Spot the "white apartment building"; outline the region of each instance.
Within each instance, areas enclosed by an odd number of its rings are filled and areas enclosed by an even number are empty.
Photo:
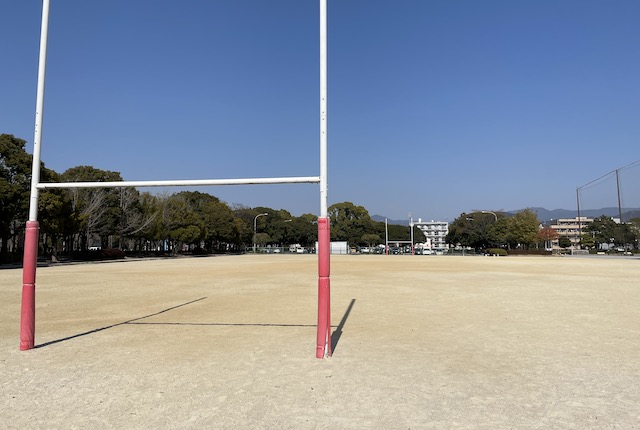
[[[594,218],[582,217],[574,217],[576,218],[564,219],[560,219],[556,220],[556,224],[549,226],[557,232],[559,236],[566,236],[572,241],[572,248],[579,248],[581,230],[587,225],[594,221]],[[557,249],[559,248],[559,239],[552,240],[552,248]]]
[[[431,249],[438,250],[443,250],[447,248],[445,238],[448,233],[448,222],[444,221],[431,221],[429,222],[418,219],[418,222],[413,221],[413,225],[419,228],[424,234],[426,238],[426,242],[431,244]]]

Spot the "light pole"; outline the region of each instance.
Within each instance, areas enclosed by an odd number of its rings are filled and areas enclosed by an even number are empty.
[[[415,255],[414,244],[414,238],[413,227],[414,225],[411,212],[410,214],[409,212],[409,222],[410,230],[411,250],[411,255]]]
[[[497,214],[495,212],[483,210],[482,209],[481,213],[486,214],[491,214],[493,215],[495,219],[495,223],[497,224],[498,220]],[[487,240],[488,242],[488,237]]]
[[[254,218],[254,226],[253,245],[253,252],[255,255],[256,251],[256,244],[257,224],[257,218],[261,216],[266,216],[269,214],[267,213],[263,213],[256,215]]]
[[[497,214],[491,211],[482,210],[481,213],[486,214],[492,214],[495,218],[495,222],[499,221],[498,220]]]

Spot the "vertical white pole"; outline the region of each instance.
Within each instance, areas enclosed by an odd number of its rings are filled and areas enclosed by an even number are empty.
[[[410,225],[409,223],[410,228],[410,232],[411,248],[411,255],[414,255],[415,252],[414,247],[414,235],[413,228],[414,224],[411,216],[410,219]]]
[[[326,0],[320,0],[320,201],[320,218],[326,218],[328,213],[327,204],[328,200],[327,161],[327,4]]]
[[[40,168],[43,119],[45,84],[46,66],[48,34],[49,8],[49,0],[43,0],[39,61],[36,108],[34,139],[34,145],[32,165],[32,171],[31,188],[29,212],[29,221],[37,221],[38,197],[38,192],[37,185],[40,180]]]
[[[621,207],[621,199],[620,188],[619,173],[619,169],[615,170],[616,177],[617,197],[618,206],[618,210],[620,222],[621,226],[623,223]]]
[[[385,254],[388,255],[389,253],[389,249],[388,230],[388,220],[389,219],[385,218]]]
[[[582,237],[581,221],[580,202],[580,197],[579,190],[580,192],[580,188],[579,186],[576,190],[577,204],[578,225],[578,232],[580,237]]]
[[[23,279],[20,324],[20,350],[28,350],[34,348],[35,344],[35,294],[37,259],[39,236],[39,225],[37,220],[38,204],[38,190],[37,186],[40,180],[40,160],[42,133],[46,63],[48,32],[49,8],[49,0],[43,0],[38,77],[33,157],[32,164],[31,192],[30,196],[29,217],[26,223],[23,264]]]

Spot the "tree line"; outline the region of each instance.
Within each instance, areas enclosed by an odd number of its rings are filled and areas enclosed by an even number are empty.
[[[84,252],[93,248],[115,248],[124,251],[174,253],[186,251],[207,253],[224,252],[240,252],[253,244],[261,246],[286,246],[297,243],[305,247],[313,247],[317,238],[317,215],[305,214],[296,217],[286,210],[229,204],[210,194],[193,191],[186,191],[170,194],[154,194],[129,187],[112,188],[41,189],[39,197],[40,253],[50,254]],[[541,228],[536,213],[528,209],[514,215],[482,211],[462,214],[450,224],[446,242],[451,245],[483,249],[494,247],[515,248],[549,247],[550,241],[558,239],[557,233],[549,227]],[[21,255],[29,202],[32,156],[25,151],[26,141],[9,134],[0,134],[0,260],[17,260]],[[408,241],[411,237],[410,227],[374,221],[366,209],[351,202],[330,205],[328,212],[331,224],[331,241],[347,241],[350,246],[373,246],[383,243],[388,234],[389,241]],[[637,243],[639,219],[620,225],[608,217],[601,217],[584,226],[581,245],[586,248],[609,246],[628,246]],[[89,166],[76,166],[58,174],[41,163],[41,182],[115,182],[123,180],[119,172],[104,170]],[[425,238],[421,230],[413,226],[414,243],[424,242]],[[559,238],[561,246],[571,246],[567,238]]]
[[[297,243],[308,248],[314,246],[317,239],[317,215],[309,214],[294,216],[286,210],[263,207],[248,207],[238,204],[230,205],[207,193],[186,191],[170,194],[154,194],[129,187],[112,188],[41,189],[39,196],[40,253],[52,254],[82,252],[95,248],[113,248],[133,252],[164,252],[199,251],[207,253],[222,252],[239,252],[251,244],[281,246]],[[3,255],[13,254],[15,258],[21,253],[29,202],[32,156],[25,151],[26,141],[9,134],[0,134],[0,250]],[[352,246],[377,244],[384,240],[384,223],[374,221],[364,207],[347,202],[332,205],[329,209],[332,241],[348,241]],[[110,182],[123,180],[119,172],[104,170],[89,166],[77,166],[60,173],[47,168],[41,163],[41,182]],[[407,227],[391,225],[389,235],[398,240],[406,240],[411,236]],[[421,232],[415,231],[416,236],[420,238]]]
[[[497,248],[521,248],[528,249],[538,246],[543,242],[556,238],[552,229],[540,229],[540,223],[535,212],[528,208],[514,215],[498,212],[479,211],[470,213],[463,213],[450,224],[446,242],[476,249]]]
[[[601,216],[596,218],[590,223],[586,225],[582,228],[582,233],[580,243],[583,248],[602,249],[621,248],[625,250],[629,250],[636,249],[640,235],[640,218],[633,218],[625,223],[618,223],[608,216]]]
[[[548,226],[542,226],[535,212],[529,209],[525,209],[513,215],[509,213],[480,211],[469,213],[463,213],[450,224],[446,242],[450,244],[478,249],[497,248],[513,249],[550,248],[552,241],[558,241],[560,248],[567,248],[575,245],[568,236],[559,236],[556,230]],[[581,229],[578,246],[583,249],[601,249],[608,250],[614,247],[620,247],[628,250],[635,249],[640,235],[640,219],[635,218],[626,223],[618,223],[608,216],[599,216],[589,223],[584,223]]]

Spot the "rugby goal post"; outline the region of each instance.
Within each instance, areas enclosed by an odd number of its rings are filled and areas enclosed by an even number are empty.
[[[38,199],[39,190],[50,188],[131,187],[182,186],[206,186],[263,184],[319,183],[320,191],[320,212],[318,220],[318,300],[316,350],[316,358],[323,358],[331,355],[330,294],[330,227],[327,204],[327,31],[327,0],[319,0],[320,12],[320,158],[319,176],[299,177],[224,179],[103,182],[44,183],[40,182],[40,170],[44,100],[50,0],[43,0],[38,73],[32,173],[29,206],[29,216],[26,224],[24,248],[22,296],[20,324],[20,350],[29,350],[35,348],[35,299],[37,259],[39,242]]]

